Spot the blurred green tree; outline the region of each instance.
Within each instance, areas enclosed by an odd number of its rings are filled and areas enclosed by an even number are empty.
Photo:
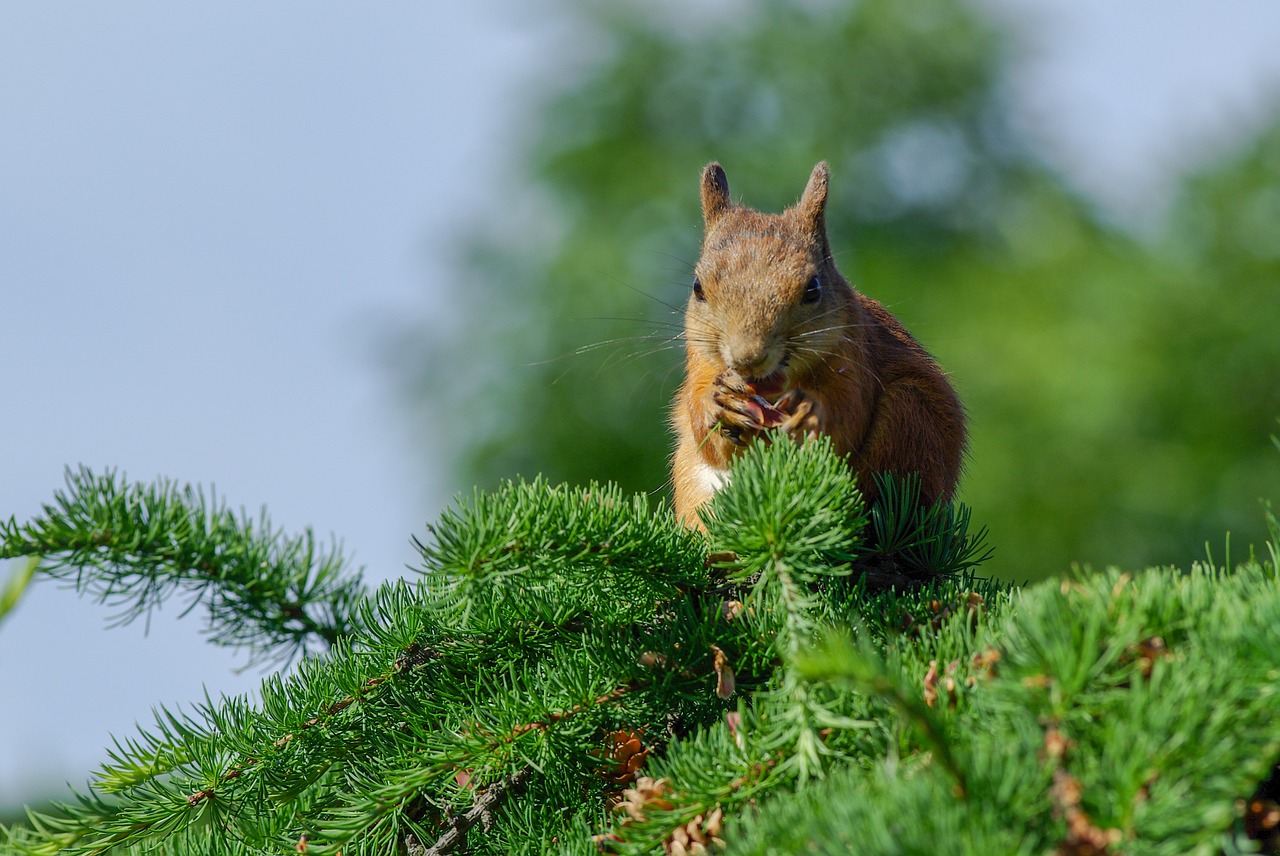
[[[581,66],[549,92],[524,147],[522,186],[506,188],[466,241],[446,318],[405,338],[418,344],[397,357],[424,423],[457,455],[451,481],[458,486],[535,472],[577,484],[600,478],[657,494],[665,488],[670,441],[665,415],[684,360],[679,329],[701,231],[696,182],[700,168],[713,158],[725,164],[735,196],[762,210],[778,210],[795,201],[814,162],[827,159],[834,175],[827,221],[838,263],[855,284],[890,307],[952,374],[972,417],[972,455],[960,495],[994,534],[996,572],[1017,580],[1061,572],[1073,561],[1130,565],[1183,561],[1229,526],[1240,540],[1262,542],[1264,527],[1256,497],[1275,492],[1280,467],[1267,439],[1280,412],[1280,307],[1276,256],[1280,175],[1275,140],[1189,184],[1169,234],[1152,245],[1107,225],[1018,139],[1002,87],[1007,45],[997,28],[962,0],[813,3],[753,0],[724,15],[659,13],[650,3],[562,0],[580,28]]]

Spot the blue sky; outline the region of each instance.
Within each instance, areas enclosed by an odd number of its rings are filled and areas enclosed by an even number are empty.
[[[65,465],[116,466],[138,481],[163,476],[214,486],[233,506],[268,507],[277,525],[338,535],[375,581],[400,575],[416,558],[409,541],[460,486],[423,480],[416,451],[433,438],[408,436],[378,339],[400,319],[448,307],[447,256],[458,225],[496,195],[530,75],[545,73],[565,34],[553,21],[511,13],[511,3],[433,4],[402,2],[318,7],[295,0],[272,3],[7,2],[0,33],[0,308],[0,516],[30,517],[60,484]],[[1280,5],[1268,0],[1209,5],[1189,0],[986,0],[1019,24],[1024,50],[1009,84],[1030,133],[1079,186],[1121,217],[1142,217],[1157,209],[1173,175],[1253,126],[1280,97]],[[151,707],[253,689],[260,675],[235,671],[245,660],[200,642],[198,617],[177,623],[178,602],[144,625],[106,631],[106,611],[47,584],[36,587],[0,630],[0,804],[31,798],[85,779],[111,741],[151,722]]]

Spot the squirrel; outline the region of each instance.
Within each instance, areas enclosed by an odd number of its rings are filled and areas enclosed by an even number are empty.
[[[713,161],[701,174],[701,203],[705,232],[685,315],[686,376],[673,402],[671,422],[677,441],[672,463],[675,512],[684,525],[704,529],[697,510],[727,482],[731,459],[750,442],[773,428],[798,441],[821,434],[830,435],[837,453],[845,457],[867,502],[876,498],[875,473],[920,474],[921,503],[951,499],[960,475],[966,444],[965,414],[960,400],[938,364],[883,305],[853,289],[836,268],[829,246],[824,219],[830,174],[826,162],[817,163],[797,204],[780,214],[765,214],[732,202],[724,169]]]

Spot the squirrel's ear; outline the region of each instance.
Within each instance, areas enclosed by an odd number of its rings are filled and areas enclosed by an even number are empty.
[[[813,231],[825,238],[825,208],[828,194],[829,174],[828,164],[824,161],[818,163],[813,170],[797,207],[807,226]]]
[[[701,203],[705,225],[709,229],[727,212],[731,205],[729,190],[726,174],[718,162],[712,162],[704,168],[701,180]]]

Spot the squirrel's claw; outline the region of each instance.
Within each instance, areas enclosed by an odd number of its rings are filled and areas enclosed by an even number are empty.
[[[745,446],[748,440],[743,437],[743,429],[738,427],[724,425],[722,422],[719,426],[720,433],[736,446]]]
[[[791,414],[800,403],[808,400],[804,392],[798,388],[792,388],[784,393],[774,404],[777,409],[787,414]]]
[[[797,441],[816,438],[819,433],[819,418],[813,401],[797,388],[790,391],[777,402],[777,408],[788,415],[778,426],[779,430]]]
[[[717,415],[717,421],[737,428],[755,431],[765,429],[764,412],[758,403],[751,399],[743,399],[717,390],[712,394],[712,399],[719,411]]]

